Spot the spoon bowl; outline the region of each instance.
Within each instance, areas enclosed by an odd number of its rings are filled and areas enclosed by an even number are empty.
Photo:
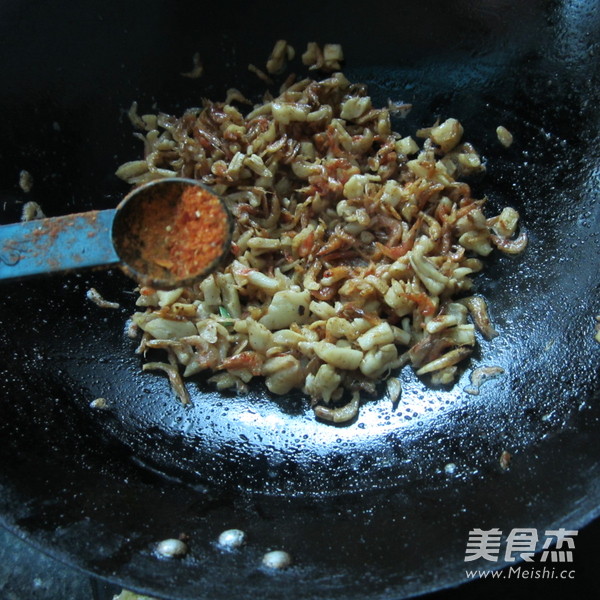
[[[215,270],[230,250],[233,227],[233,219],[223,200],[210,189],[196,180],[183,178],[167,178],[149,182],[134,189],[113,209],[88,212],[11,224],[0,227],[0,280],[10,280],[47,273],[63,272],[87,268],[117,266],[140,284],[162,289],[170,289],[191,284]]]

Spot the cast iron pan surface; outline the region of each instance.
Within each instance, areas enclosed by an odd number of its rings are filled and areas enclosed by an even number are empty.
[[[303,397],[272,398],[258,385],[245,398],[215,393],[202,377],[191,382],[192,407],[181,407],[160,374],[144,373],[124,326],[134,307],[133,283],[116,270],[1,284],[0,303],[0,520],[11,530],[54,557],[123,585],[167,598],[373,598],[401,598],[457,584],[465,579],[465,549],[469,530],[499,528],[505,535],[515,527],[578,529],[600,513],[600,346],[593,338],[599,303],[600,187],[598,52],[600,10],[597,2],[383,2],[371,8],[361,3],[327,3],[318,11],[280,3],[217,7],[214,3],[170,2],[118,3],[105,0],[100,3],[3,3],[0,8],[2,146],[0,150],[0,220],[17,221],[23,201],[38,200],[48,216],[113,207],[128,189],[112,175],[117,166],[142,152],[124,112],[135,99],[144,113],[156,110],[177,114],[207,97],[221,99],[232,85],[257,98],[262,86],[246,68],[249,62],[262,66],[276,39],[284,38],[301,50],[307,41],[343,43],[349,79],[367,83],[377,105],[390,99],[414,103],[414,110],[394,128],[407,135],[439,118],[456,117],[486,160],[487,174],[472,186],[489,197],[489,215],[510,204],[519,210],[530,242],[523,256],[492,256],[475,289],[487,298],[499,337],[481,344],[453,388],[428,388],[408,367],[401,372],[403,395],[394,407],[381,389],[380,399],[364,404],[357,420],[342,428],[316,422]],[[180,560],[159,559],[154,552],[157,541],[186,534],[191,552]],[[472,369],[500,365],[506,372],[474,396],[465,392]],[[295,558],[292,568],[274,574],[260,566],[264,551],[284,548]],[[247,532],[247,546],[234,552],[222,552],[214,542],[221,531],[235,527]],[[206,71],[199,81],[181,78],[198,51]],[[90,286],[122,308],[102,309],[85,299]],[[27,197],[16,185],[21,168],[34,174],[34,188]],[[494,132],[501,123],[514,134],[515,144],[504,150]],[[88,403],[98,397],[108,398],[109,410],[93,411]],[[513,455],[509,470],[498,462],[503,450]]]

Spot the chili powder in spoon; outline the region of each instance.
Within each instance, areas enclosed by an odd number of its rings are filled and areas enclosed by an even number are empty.
[[[168,249],[168,261],[163,260],[162,266],[166,267],[180,279],[186,279],[204,271],[208,266],[222,254],[224,241],[228,236],[228,222],[226,213],[219,199],[201,187],[191,186],[185,189],[176,208],[172,223],[167,228],[166,245]]]

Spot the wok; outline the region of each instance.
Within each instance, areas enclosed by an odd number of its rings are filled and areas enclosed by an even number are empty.
[[[112,175],[117,165],[142,153],[125,113],[134,99],[143,111],[178,113],[207,97],[220,99],[232,85],[257,99],[264,86],[246,67],[249,62],[262,67],[276,39],[285,38],[300,51],[308,40],[343,44],[349,79],[366,83],[377,105],[391,99],[414,103],[413,112],[394,127],[407,135],[441,117],[455,116],[486,159],[487,175],[472,186],[489,197],[490,214],[508,204],[520,211],[530,242],[523,256],[494,256],[476,280],[476,291],[487,298],[499,338],[484,341],[454,387],[431,389],[404,368],[402,400],[394,407],[385,398],[365,404],[357,421],[343,428],[317,423],[302,397],[271,398],[260,385],[243,397],[218,394],[200,377],[191,384],[192,407],[181,407],[160,374],[144,373],[123,325],[135,306],[131,282],[118,271],[53,276],[3,285],[0,296],[0,513],[2,523],[21,537],[63,561],[128,587],[169,598],[283,597],[292,593],[301,598],[400,598],[454,585],[465,580],[465,549],[469,530],[499,528],[505,535],[516,527],[578,529],[600,513],[600,346],[593,340],[595,316],[599,314],[600,186],[598,52],[600,13],[598,2],[475,2],[285,3],[103,2],[3,2],[0,6],[2,141],[0,167],[2,223],[18,220],[23,200],[37,200],[48,216],[114,207],[127,188]],[[181,560],[161,560],[153,553],[157,541],[186,534],[191,552]],[[478,397],[465,392],[471,370],[479,366],[502,366],[505,375],[483,386]],[[293,567],[273,574],[259,566],[262,553],[278,547],[292,553]],[[242,550],[224,553],[214,544],[219,533],[234,526],[247,532],[248,542]],[[117,310],[102,309],[85,299],[90,286],[122,306]],[[206,69],[202,79],[182,78],[198,51]],[[516,143],[504,150],[494,135],[500,123],[512,131]],[[28,196],[16,185],[21,168],[34,175],[34,187]],[[97,397],[108,398],[110,410],[92,411],[88,404]],[[503,450],[513,455],[508,470],[498,464]],[[478,561],[483,569],[504,564]]]

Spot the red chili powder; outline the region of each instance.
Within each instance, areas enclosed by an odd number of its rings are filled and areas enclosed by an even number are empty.
[[[227,215],[218,198],[202,188],[195,186],[190,186],[185,189],[177,206],[168,236],[167,243],[171,264],[168,269],[181,279],[194,276],[200,273],[221,255],[224,243],[228,236],[228,222]]]

